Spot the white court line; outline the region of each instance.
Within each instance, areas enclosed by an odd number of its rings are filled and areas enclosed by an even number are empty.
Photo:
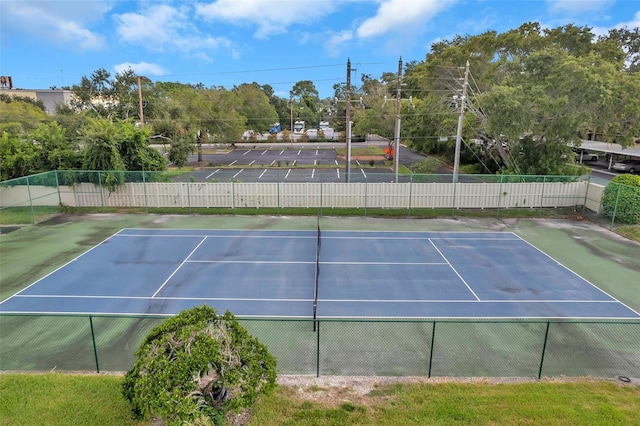
[[[479,302],[481,300],[480,299],[477,295],[471,288],[468,284],[457,271],[450,263],[443,254],[435,245],[431,239],[429,239],[429,241],[435,249],[442,257],[447,263],[453,271],[459,278],[474,296]]]
[[[319,299],[320,301],[325,302],[356,303],[408,303],[471,303],[475,304],[500,303],[532,303],[530,304],[544,303],[618,303],[614,301],[573,300],[565,300],[561,299],[557,300],[483,300],[433,299],[371,299],[367,300],[357,299]]]
[[[227,298],[205,297],[186,297],[164,296],[159,296],[155,297],[151,296],[112,296],[98,295],[94,296],[84,295],[71,295],[67,296],[61,295],[21,295],[20,298],[39,298],[62,299],[66,298],[75,299],[114,299],[137,300],[205,300],[228,301],[256,301],[279,302],[306,302],[313,301],[313,298],[305,299],[291,299],[269,298]]]
[[[241,264],[315,264],[315,261],[261,261],[239,260],[235,261],[229,260],[188,260],[184,263],[218,263]]]
[[[85,255],[104,243],[116,235],[128,228],[123,228],[119,230],[119,231],[103,240],[103,241],[92,247],[83,253],[82,253],[61,266],[52,271],[44,276],[33,283],[22,289],[13,295],[1,301],[0,303],[3,303],[15,296],[19,296],[20,294],[44,279],[51,275],[70,264],[74,262],[81,257]]]
[[[514,237],[515,236],[548,258],[554,261],[558,265],[562,267],[580,278],[599,291],[618,303],[619,303],[636,314],[640,316],[640,313],[619,300],[600,288],[584,278],[555,259],[534,245],[525,240],[514,233]]]
[[[205,177],[205,179],[207,179],[214,175],[216,173],[220,171],[222,169],[218,169],[216,170]]]
[[[331,264],[332,265],[450,265],[445,262],[362,262],[354,261],[350,262],[338,261],[321,261],[320,264],[325,265]]]
[[[414,237],[388,236],[373,236],[369,237],[363,236],[327,236],[323,235],[323,239],[341,239],[362,240],[366,240],[370,239],[375,240],[423,240],[427,239],[434,240],[458,240],[465,241],[463,240],[482,241],[514,241],[514,239],[496,238],[476,238],[468,237],[470,238],[448,237]],[[340,231],[334,231],[326,230],[327,233],[334,232],[342,232]],[[385,232],[383,231],[377,231],[380,232]]]
[[[205,237],[212,238],[238,238],[238,235],[227,235],[207,234],[203,235],[199,234],[137,234],[135,235],[117,235],[117,237],[125,238],[146,237],[151,237],[172,238],[177,237],[181,238],[190,237],[201,238]],[[301,235],[282,235],[274,234],[272,235],[242,235],[242,238],[249,239],[253,238],[282,239],[316,239],[316,234],[307,236]],[[316,232],[311,230],[306,230],[306,232]]]
[[[163,283],[158,289],[151,297],[155,297],[168,282],[177,272],[188,260],[191,255],[206,241],[207,237],[205,236],[200,242],[189,254],[184,260]]]

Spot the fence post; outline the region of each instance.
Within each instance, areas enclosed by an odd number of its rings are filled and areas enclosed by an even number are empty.
[[[541,195],[540,200],[540,204],[539,208],[542,209],[544,208],[544,195],[547,183],[546,180],[546,176],[543,176],[543,182]]]
[[[321,322],[317,320],[316,349],[316,377],[320,377],[320,326]]]
[[[542,351],[540,364],[539,366],[538,379],[542,378],[541,377],[543,365],[548,337],[549,330],[550,326],[550,322],[548,320],[547,322]]]
[[[409,178],[410,179],[409,184],[409,188],[408,207],[408,216],[411,216],[412,203],[412,199],[413,179],[413,175],[410,175]]]
[[[29,176],[27,176],[26,179],[29,202],[31,212],[31,216],[32,224],[35,224],[36,222],[35,214],[34,209],[33,202],[30,189]]]
[[[429,364],[428,375],[429,379],[431,377],[432,367],[432,362],[434,349],[435,333],[436,322],[434,320],[433,322],[432,332],[431,343],[430,351]]]
[[[95,337],[94,328],[93,324],[92,317],[93,316],[89,315],[90,326],[92,339],[96,369],[97,373],[100,373],[98,358],[97,347]]]
[[[143,169],[142,174],[143,185],[144,197],[145,213],[148,213],[148,209],[147,192],[147,188],[146,181],[145,172]]]
[[[617,189],[616,198],[614,206],[614,208],[612,216],[611,226],[610,230],[612,230],[614,228],[615,218],[616,217],[618,204],[619,198],[620,189],[622,186],[621,184],[617,184]]]
[[[101,199],[101,207],[103,208],[103,212],[105,207],[104,193],[101,180],[101,172],[99,171],[97,171],[98,175],[98,182],[99,180],[98,190],[100,191]]]
[[[59,206],[62,206],[62,199],[60,191],[59,174],[58,170],[55,170],[54,173],[56,180],[56,185],[59,201]]]

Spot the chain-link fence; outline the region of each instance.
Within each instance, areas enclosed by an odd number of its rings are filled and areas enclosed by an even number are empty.
[[[212,209],[288,209],[315,210],[344,208],[366,216],[370,209],[384,209],[405,211],[409,214],[420,210],[449,209],[454,213],[467,209],[501,212],[510,209],[535,209],[580,208],[600,212],[601,187],[590,183],[588,176],[540,176],[468,175],[460,176],[458,183],[452,183],[452,175],[401,175],[398,183],[391,182],[389,174],[369,174],[349,183],[335,181],[321,173],[304,182],[289,182],[284,174],[272,182],[240,182],[234,179],[223,182],[200,181],[187,174],[170,172],[78,171],[53,171],[0,183],[0,207],[4,213],[19,209],[29,209],[33,216],[33,222],[38,222],[40,210],[64,207],[84,207],[101,209],[120,208],[135,208],[156,212],[170,209],[196,213]]]
[[[279,374],[322,375],[493,377],[534,377],[581,376],[606,377],[620,376],[637,377],[640,370],[640,320],[605,321],[481,320],[389,320],[367,319],[320,319],[314,320],[289,318],[267,319],[246,318],[239,321],[251,334],[265,344],[277,359]],[[41,371],[51,370],[70,371],[128,371],[134,364],[136,350],[149,331],[165,319],[159,317],[10,315],[0,315],[2,335],[0,354],[0,370]]]

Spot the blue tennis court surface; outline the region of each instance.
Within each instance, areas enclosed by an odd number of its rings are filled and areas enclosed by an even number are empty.
[[[319,249],[317,318],[606,318],[619,319],[640,318],[640,314],[609,295],[514,234],[485,232],[351,232],[322,230]],[[5,313],[57,313],[161,315],[175,314],[184,309],[205,303],[223,312],[228,309],[239,317],[312,317],[316,283],[316,231],[139,229],[123,229],[92,249],[1,303],[0,310]]]

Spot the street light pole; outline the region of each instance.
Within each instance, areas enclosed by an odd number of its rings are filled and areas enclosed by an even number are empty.
[[[345,123],[346,127],[346,141],[347,149],[346,170],[346,174],[345,179],[348,184],[350,182],[351,162],[351,138],[352,140],[351,131],[351,102],[350,98],[351,86],[351,81],[350,77],[351,73],[351,65],[350,60],[348,57],[347,66],[346,95],[347,96],[346,103],[346,119]]]
[[[138,93],[139,109],[139,114],[141,125],[141,127],[144,127],[143,103],[142,97],[141,78],[141,76],[137,76]]]
[[[293,119],[293,91],[290,91],[290,144],[292,148],[293,146]]]
[[[398,70],[397,95],[396,96],[396,115],[395,130],[394,135],[395,141],[394,146],[395,146],[393,155],[394,159],[394,168],[395,182],[398,183],[399,181],[399,156],[400,140],[401,118],[401,97],[402,75],[402,58],[399,59]]]

